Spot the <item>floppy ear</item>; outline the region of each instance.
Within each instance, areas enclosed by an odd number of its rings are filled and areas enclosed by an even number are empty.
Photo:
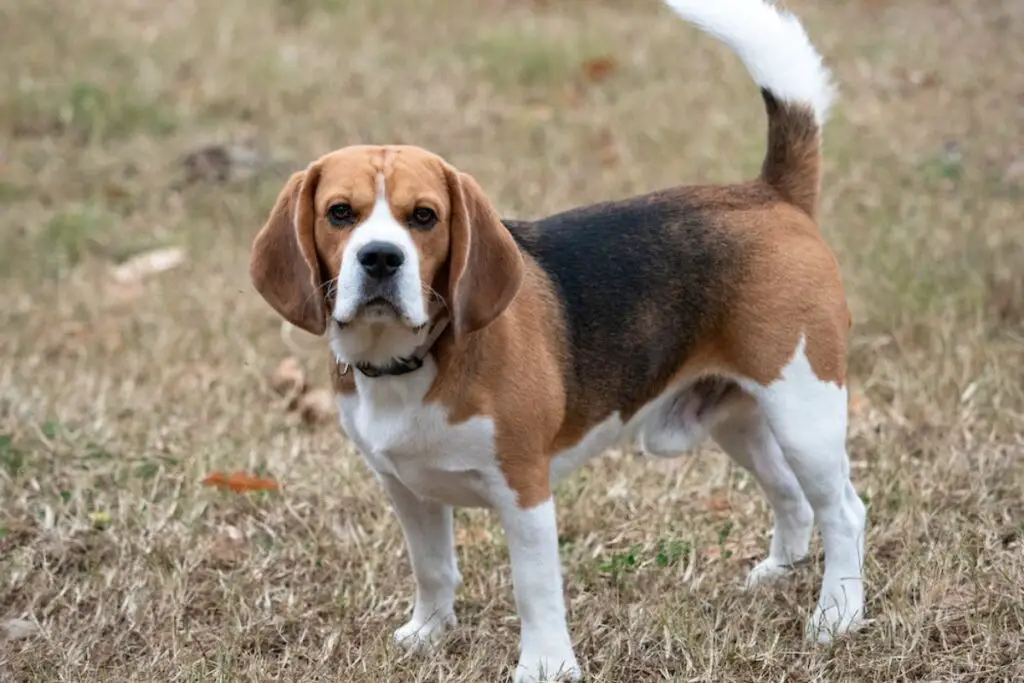
[[[524,275],[524,262],[518,247],[489,200],[475,180],[468,175],[446,165],[445,172],[451,200],[449,271],[449,299],[452,310],[455,334],[460,336],[482,329],[495,320],[509,305],[521,286]]]
[[[307,170],[294,173],[281,191],[265,224],[254,240],[249,267],[251,279],[257,291],[287,321],[315,335],[321,335],[326,329],[326,311],[319,265],[317,260],[313,228],[313,197],[320,173],[319,165],[314,164]]]

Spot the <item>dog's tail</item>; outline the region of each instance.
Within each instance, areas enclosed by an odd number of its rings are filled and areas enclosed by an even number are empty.
[[[761,89],[768,116],[768,145],[760,177],[788,201],[814,217],[819,193],[821,132],[834,96],[830,74],[799,21],[793,14],[776,8],[767,0],[664,0],[680,17],[722,41],[736,53]]]

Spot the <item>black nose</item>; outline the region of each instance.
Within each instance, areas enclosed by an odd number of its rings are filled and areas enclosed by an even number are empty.
[[[367,274],[374,279],[382,279],[392,276],[402,265],[404,261],[404,256],[401,250],[395,245],[387,242],[375,241],[364,246],[357,252],[357,259]]]

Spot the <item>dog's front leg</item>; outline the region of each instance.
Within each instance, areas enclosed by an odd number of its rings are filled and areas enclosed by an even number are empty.
[[[566,621],[554,502],[551,498],[539,504],[525,509],[513,502],[498,509],[506,535],[511,559],[514,596],[521,623],[520,658],[514,677],[515,683],[533,683],[550,680],[578,680],[581,673],[575,657]]]
[[[385,487],[402,527],[416,583],[416,597],[411,619],[394,633],[395,642],[409,650],[425,651],[438,640],[448,628],[455,625],[454,597],[461,580],[454,548],[453,515],[451,507],[418,497],[397,479],[382,473],[379,477]]]

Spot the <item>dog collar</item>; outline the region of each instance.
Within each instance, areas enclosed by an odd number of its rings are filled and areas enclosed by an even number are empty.
[[[378,365],[367,363],[341,364],[341,376],[346,375],[353,367],[366,377],[373,378],[384,376],[400,376],[416,371],[422,367],[426,357],[448,325],[449,319],[447,315],[442,315],[435,323],[423,344],[416,348],[410,356],[394,358],[386,364]]]

